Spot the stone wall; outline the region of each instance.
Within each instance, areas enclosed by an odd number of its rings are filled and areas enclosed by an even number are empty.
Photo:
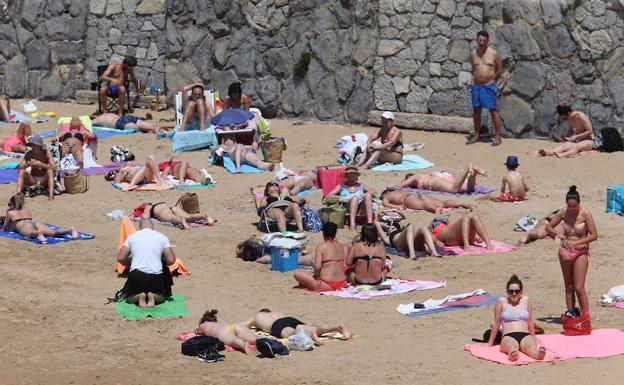
[[[548,135],[558,129],[553,108],[561,102],[588,112],[595,126],[619,125],[624,113],[624,13],[623,0],[212,0],[12,0],[0,23],[0,91],[15,97],[37,97],[43,99],[71,99],[77,89],[88,89],[96,79],[96,66],[129,54],[138,57],[137,77],[144,83],[150,74],[171,95],[184,83],[197,80],[224,94],[229,83],[239,79],[255,104],[271,114],[364,122],[371,109],[463,116],[471,116],[469,87],[472,79],[468,57],[479,29],[489,30],[492,46],[502,54],[504,71],[500,84],[500,110],[507,136]],[[308,53],[311,59],[304,76],[293,75],[295,64]]]

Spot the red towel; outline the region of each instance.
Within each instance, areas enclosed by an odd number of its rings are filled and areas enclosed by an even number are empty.
[[[318,180],[319,186],[323,191],[323,197],[326,197],[331,190],[332,190],[339,184],[346,181],[346,179],[342,175],[345,169],[344,165],[343,167],[331,168],[330,169],[324,168],[318,168]]]

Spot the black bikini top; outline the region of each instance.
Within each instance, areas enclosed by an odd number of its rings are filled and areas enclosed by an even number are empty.
[[[68,139],[73,138],[74,138],[82,142],[84,142],[84,137],[82,133],[78,133],[72,134],[71,132],[67,132],[61,136],[60,140],[63,142]]]

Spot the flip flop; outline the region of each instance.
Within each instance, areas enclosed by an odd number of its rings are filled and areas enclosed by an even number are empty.
[[[467,145],[474,144],[478,142],[481,142],[481,140],[475,137],[472,137],[468,139],[466,143]]]
[[[500,139],[496,139],[492,142],[491,146],[499,146],[502,142],[502,140]]]

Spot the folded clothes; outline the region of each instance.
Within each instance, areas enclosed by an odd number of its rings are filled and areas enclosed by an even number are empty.
[[[342,289],[334,291],[328,291],[320,292],[320,294],[354,299],[369,299],[373,297],[400,294],[418,290],[427,290],[446,286],[446,280],[436,281],[424,281],[403,279],[399,278],[396,279],[388,278],[379,285],[350,285]]]

